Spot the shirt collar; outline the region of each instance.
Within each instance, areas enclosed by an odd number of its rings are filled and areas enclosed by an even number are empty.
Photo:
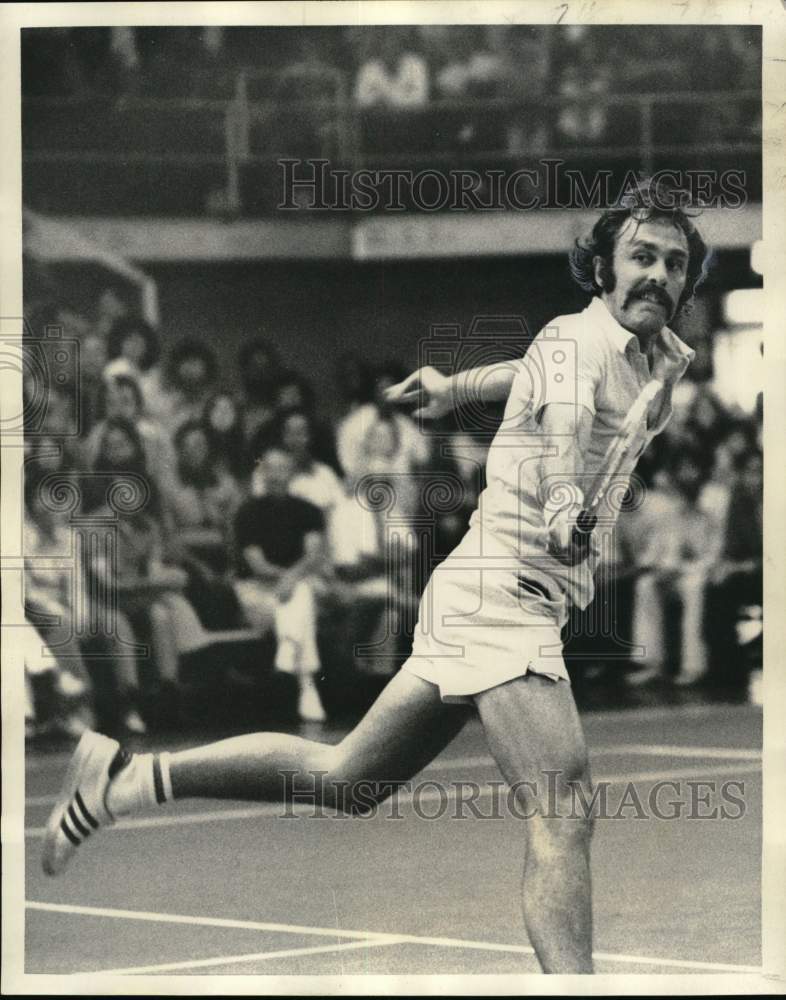
[[[656,336],[653,348],[653,364],[652,375],[666,382],[673,382],[681,377],[695,356],[695,351],[685,343],[665,324]],[[619,324],[600,297],[595,297],[587,308],[588,315],[606,332],[617,349],[622,353],[632,352],[641,355],[638,338]]]

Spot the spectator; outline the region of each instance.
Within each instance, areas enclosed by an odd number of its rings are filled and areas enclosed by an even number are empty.
[[[156,416],[162,406],[161,398],[164,392],[162,371],[158,363],[160,351],[158,335],[150,325],[138,317],[118,319],[110,332],[107,344],[107,353],[109,361],[104,373],[105,379],[111,379],[120,374],[130,375],[138,380],[144,400],[144,408],[151,416]]]
[[[279,430],[287,414],[297,411],[305,413],[309,419],[310,439],[310,446],[314,458],[332,468],[339,475],[343,474],[336,452],[335,435],[332,427],[317,416],[314,390],[308,379],[294,371],[286,371],[281,374],[275,397],[277,419],[275,425]]]
[[[206,400],[215,382],[218,370],[218,364],[214,351],[205,343],[196,339],[184,339],[175,345],[169,359],[166,383],[160,398],[161,402],[157,414],[159,420],[173,432],[181,425],[188,421],[202,419]]]
[[[222,573],[227,569],[227,550],[230,534],[230,526],[242,499],[242,493],[236,481],[220,464],[208,431],[202,423],[190,422],[180,426],[175,436],[176,468],[169,505],[178,542],[197,560],[215,572]]]
[[[258,453],[255,449],[262,433],[270,429],[275,417],[275,395],[281,370],[280,363],[277,352],[269,342],[259,336],[246,342],[242,345],[238,354],[238,367],[243,387],[242,403],[243,411],[244,457],[249,471]]]
[[[242,504],[236,518],[235,539],[240,558],[241,579],[236,582],[236,590],[250,625],[264,631],[273,626],[277,640],[276,669],[297,676],[299,688],[298,712],[302,720],[323,722],[325,714],[315,680],[320,664],[317,642],[317,605],[315,585],[325,569],[324,518],[317,507],[289,493],[290,482],[295,472],[293,459],[281,448],[269,448],[261,458],[266,493]]]
[[[404,374],[398,365],[388,363],[377,368],[374,386],[374,401],[357,407],[342,420],[337,429],[337,445],[339,461],[350,481],[356,482],[366,473],[380,469],[376,458],[373,467],[369,467],[369,454],[388,453],[391,441],[369,440],[368,434],[380,420],[387,420],[396,429],[394,438],[396,471],[408,473],[428,462],[430,455],[429,439],[420,433],[414,421],[403,413],[394,410],[385,402],[384,390],[402,379]],[[381,438],[390,437],[390,430],[383,429],[378,433]]]
[[[364,142],[370,150],[392,154],[422,148],[434,131],[429,122],[415,117],[414,113],[426,107],[429,99],[429,72],[425,61],[410,42],[410,28],[386,27],[379,32],[377,52],[360,66],[355,82],[354,97],[356,105],[365,112],[362,119]]]
[[[719,527],[699,506],[698,499],[703,477],[703,465],[699,452],[683,451],[671,457],[671,481],[665,489],[655,489],[649,493],[636,518],[627,522],[638,536],[638,576],[635,587],[633,635],[634,645],[642,647],[644,652],[635,659],[645,664],[645,670],[632,678],[634,684],[663,677],[669,651],[667,639],[671,634],[675,615],[681,616],[679,668],[672,680],[679,685],[693,684],[703,677],[707,669],[703,622],[705,593],[708,577],[718,557],[719,543]]]
[[[326,464],[316,459],[313,451],[314,433],[314,423],[312,417],[304,410],[295,409],[282,413],[277,419],[272,442],[287,452],[293,463],[293,474],[289,484],[290,494],[307,501],[319,509],[329,526],[332,511],[344,496],[344,488],[334,470]],[[257,465],[252,480],[252,494],[261,496],[266,492],[263,465]]]
[[[244,451],[243,418],[239,402],[233,394],[227,390],[219,390],[206,402],[203,421],[209,435],[212,453],[216,456],[216,461],[232,476],[239,482],[246,480],[247,472]]]
[[[425,107],[429,95],[429,81],[428,68],[423,58],[413,49],[409,28],[387,27],[380,31],[378,54],[361,65],[356,79],[355,90],[355,103],[362,108],[412,109]]]
[[[755,449],[735,455],[731,494],[723,527],[721,555],[710,576],[706,612],[706,636],[710,651],[710,681],[715,687],[728,692],[744,692],[747,680],[746,666],[738,635],[737,625],[746,608],[756,608],[760,617],[762,602],[763,471],[762,454]]]
[[[120,419],[131,422],[139,434],[144,447],[146,471],[153,477],[159,492],[170,489],[175,459],[173,444],[164,426],[144,415],[142,394],[138,381],[130,375],[118,375],[103,386],[102,407],[106,415],[92,430],[83,443],[83,452],[86,466],[94,466],[98,456],[108,422]]]
[[[135,635],[152,646],[154,675],[148,678],[148,688],[158,709],[175,713],[178,700],[179,654],[197,648],[202,631],[193,609],[182,594],[188,583],[188,574],[171,559],[164,530],[161,497],[146,468],[144,447],[137,429],[128,420],[116,419],[106,423],[94,469],[109,477],[109,483],[101,482],[101,491],[88,500],[86,512],[99,516],[110,515],[117,518],[117,548],[115,565],[109,564],[107,554],[98,555],[89,568],[96,584],[117,593],[118,607],[127,618]],[[140,488],[140,483],[146,484],[147,498],[141,508],[128,512],[114,510],[109,506],[113,481],[117,486],[130,485],[126,492],[132,493]]]
[[[55,502],[56,486],[52,485],[53,500],[47,501],[45,485],[37,475],[27,475],[25,483],[26,516],[25,523],[25,582],[26,608],[45,619],[36,626],[52,655],[58,657],[57,692],[71,699],[79,696],[84,702],[81,718],[72,714],[70,718],[93,725],[93,684],[83,658],[86,654],[100,659],[100,673],[109,675],[114,703],[111,713],[101,712],[100,724],[114,731],[140,733],[146,730],[138,711],[138,683],[135,660],[129,647],[120,637],[120,633],[130,634],[126,621],[120,620],[118,628],[95,628],[96,621],[101,620],[89,603],[91,593],[85,585],[83,564],[73,562],[76,553],[74,539],[65,514],[59,513]],[[52,561],[72,560],[67,568],[55,568]]]

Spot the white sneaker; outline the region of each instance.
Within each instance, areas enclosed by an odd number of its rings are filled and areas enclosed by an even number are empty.
[[[318,691],[313,681],[307,681],[301,689],[298,706],[298,710],[299,716],[302,721],[313,722],[325,722],[327,717],[323,706],[320,699]]]
[[[79,846],[94,832],[113,823],[114,819],[106,804],[106,795],[111,779],[130,759],[130,754],[121,748],[117,741],[88,730],[82,736],[73,754],[56,804],[49,818],[44,839],[42,862],[44,872],[52,876],[62,874]]]

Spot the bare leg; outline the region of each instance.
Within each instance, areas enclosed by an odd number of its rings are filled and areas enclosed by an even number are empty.
[[[408,780],[425,766],[461,731],[470,710],[443,704],[435,686],[403,670],[394,677],[356,728],[336,746],[284,734],[266,733],[249,734],[172,755],[169,763],[174,798],[202,797],[281,802],[291,797],[292,785],[310,790],[316,786],[318,804],[348,808],[352,806],[352,795],[340,791],[365,781],[385,786]],[[364,797],[382,799],[393,789],[381,787],[378,796],[363,788]],[[324,772],[324,778],[315,784],[313,772]],[[285,771],[295,777],[284,780]]]
[[[569,782],[581,784],[586,800],[590,800],[589,767],[580,723],[569,684],[530,674],[481,693],[475,698],[490,749],[507,783],[514,789],[522,811],[533,816],[522,823],[524,866],[523,912],[528,934],[545,973],[592,973],[592,924],[589,855],[591,824],[579,807],[575,809]],[[523,782],[532,782],[538,793],[521,786]],[[566,818],[577,813],[583,818]]]

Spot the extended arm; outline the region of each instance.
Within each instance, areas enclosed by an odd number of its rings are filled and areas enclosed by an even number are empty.
[[[399,405],[419,405],[412,415],[436,419],[461,406],[469,404],[485,404],[507,400],[513,381],[520,368],[520,362],[507,361],[466,370],[447,377],[429,365],[417,370],[401,382],[385,390],[387,403]]]

